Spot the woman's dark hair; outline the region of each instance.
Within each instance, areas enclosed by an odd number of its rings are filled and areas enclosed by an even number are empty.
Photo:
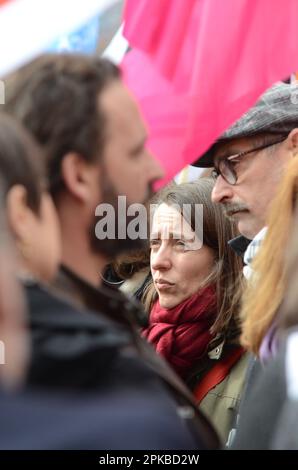
[[[237,336],[239,335],[239,321],[238,317],[242,290],[241,288],[242,274],[242,261],[238,255],[228,246],[228,241],[237,235],[236,225],[225,216],[223,208],[219,205],[211,202],[211,195],[214,183],[212,179],[208,178],[200,178],[196,182],[177,185],[166,188],[153,198],[152,203],[158,206],[164,203],[172,206],[179,207],[182,213],[183,209],[183,205],[191,205],[191,213],[189,222],[193,230],[195,230],[195,206],[199,204],[203,205],[203,244],[212,249],[215,255],[215,263],[213,271],[209,277],[205,280],[204,285],[215,283],[216,288],[218,310],[218,314],[211,330],[214,334]],[[143,297],[143,301],[146,309],[149,312],[157,296],[153,283],[147,287]]]
[[[0,113],[0,176],[5,198],[11,187],[18,184],[24,186],[27,192],[27,199],[28,205],[35,213],[39,213],[41,194],[45,186],[44,165],[44,157],[42,152],[38,145],[25,129],[17,122],[12,118],[3,113]]]

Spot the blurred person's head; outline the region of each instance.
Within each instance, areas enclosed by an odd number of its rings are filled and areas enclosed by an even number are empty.
[[[6,387],[13,388],[21,385],[26,373],[27,364],[29,357],[29,340],[26,329],[25,320],[25,301],[23,291],[16,275],[17,266],[16,255],[14,247],[10,237],[5,219],[5,200],[2,182],[0,180],[0,231],[1,235],[0,240],[0,387]]]
[[[239,232],[249,239],[253,239],[260,230],[264,227],[271,203],[287,163],[298,154],[298,108],[295,100],[297,95],[297,86],[283,83],[279,83],[267,91],[256,104],[225,132],[195,164],[199,167],[210,167],[214,166],[216,181],[212,194],[213,201],[222,204],[225,208],[227,215],[237,222]]]
[[[48,174],[51,191],[55,201],[61,221],[63,242],[63,261],[73,267],[75,262],[74,244],[83,246],[106,264],[107,260],[128,249],[138,248],[139,240],[117,237],[118,220],[117,205],[119,195],[126,196],[128,205],[132,203],[143,203],[150,197],[153,182],[162,176],[161,168],[146,148],[147,133],[136,103],[122,82],[119,69],[107,60],[79,55],[60,54],[62,55],[44,55],[23,67],[5,79],[6,93],[6,110],[24,123],[46,150]],[[116,237],[98,240],[95,234],[95,209],[101,203],[111,204],[115,210]],[[83,262],[75,268],[82,270]]]
[[[234,224],[226,218],[221,207],[211,202],[211,195],[213,184],[212,180],[202,178],[193,183],[187,183],[165,189],[159,193],[153,201],[156,205],[153,216],[150,242],[151,248],[151,255],[150,259],[154,290],[150,287],[145,296],[145,306],[150,310],[157,296],[161,306],[168,310],[179,305],[202,289],[207,286],[215,286],[217,309],[217,315],[212,327],[212,332],[225,334],[227,330],[236,328],[240,293],[237,289],[241,275],[242,264],[240,259],[227,245],[227,241],[237,234]],[[203,210],[203,219],[201,215],[199,207]]]
[[[283,323],[283,310],[281,306],[284,300],[288,304],[289,291],[287,285],[290,274],[294,269],[294,261],[298,261],[296,256],[298,208],[297,204],[298,192],[298,159],[294,158],[288,165],[279,187],[268,218],[268,228],[265,239],[252,265],[254,274],[244,294],[241,316],[243,321],[242,343],[250,350],[259,356],[261,345],[273,322]],[[291,282],[291,297],[293,300],[296,287]]]
[[[18,261],[18,270],[20,274],[32,276],[47,283],[55,276],[60,260],[61,243],[60,238],[60,230],[56,211],[51,197],[47,191],[47,182],[44,171],[44,162],[45,158],[41,150],[34,140],[24,128],[10,117],[4,114],[0,114],[0,174],[2,182],[5,204],[6,215],[9,228],[16,246]]]

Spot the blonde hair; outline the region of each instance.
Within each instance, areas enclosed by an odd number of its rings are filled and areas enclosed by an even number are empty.
[[[244,293],[241,312],[242,324],[242,332],[241,341],[243,345],[257,355],[262,341],[273,321],[284,297],[286,282],[286,250],[292,231],[294,219],[294,212],[298,189],[298,159],[294,158],[290,163],[283,178],[272,204],[268,220],[268,230],[264,241],[260,250],[254,260],[252,266],[254,274],[247,287]]]

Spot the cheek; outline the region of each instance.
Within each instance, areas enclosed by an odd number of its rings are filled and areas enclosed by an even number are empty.
[[[197,291],[202,282],[205,278],[206,276],[196,270],[190,270],[188,271],[186,270],[181,272],[181,287],[183,287],[183,290],[187,292],[193,293]]]
[[[151,273],[153,274],[155,271],[154,266],[153,268],[155,261],[155,252],[154,254],[153,250],[151,250],[150,255],[150,263]]]
[[[260,165],[256,168],[252,168],[250,176],[247,180],[247,184],[241,189],[240,198],[242,193],[249,206],[253,207],[257,210],[259,206],[263,205],[263,201],[272,198],[280,178],[276,174],[273,173],[272,164],[268,165]]]
[[[211,274],[214,264],[214,255],[212,251],[204,247],[196,252],[188,253],[189,256],[187,260],[180,264],[181,270],[181,277],[184,283],[193,286],[198,286]]]
[[[139,177],[135,174],[134,169],[130,164],[126,164],[122,164],[116,168],[109,178],[110,183],[113,185],[114,192],[118,195],[126,195],[128,200],[135,202],[134,193],[137,192],[137,188],[139,184]]]

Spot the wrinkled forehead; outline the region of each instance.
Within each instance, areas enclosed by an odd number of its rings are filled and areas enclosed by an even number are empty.
[[[248,137],[236,139],[232,139],[228,141],[222,143],[218,143],[215,148],[214,161],[218,161],[219,160],[251,149],[258,144],[260,140],[260,136],[251,136],[253,137]]]
[[[194,238],[195,234],[190,225],[182,216],[180,208],[163,203],[155,209],[153,216],[151,234],[158,237],[163,238],[185,238],[187,239]]]

